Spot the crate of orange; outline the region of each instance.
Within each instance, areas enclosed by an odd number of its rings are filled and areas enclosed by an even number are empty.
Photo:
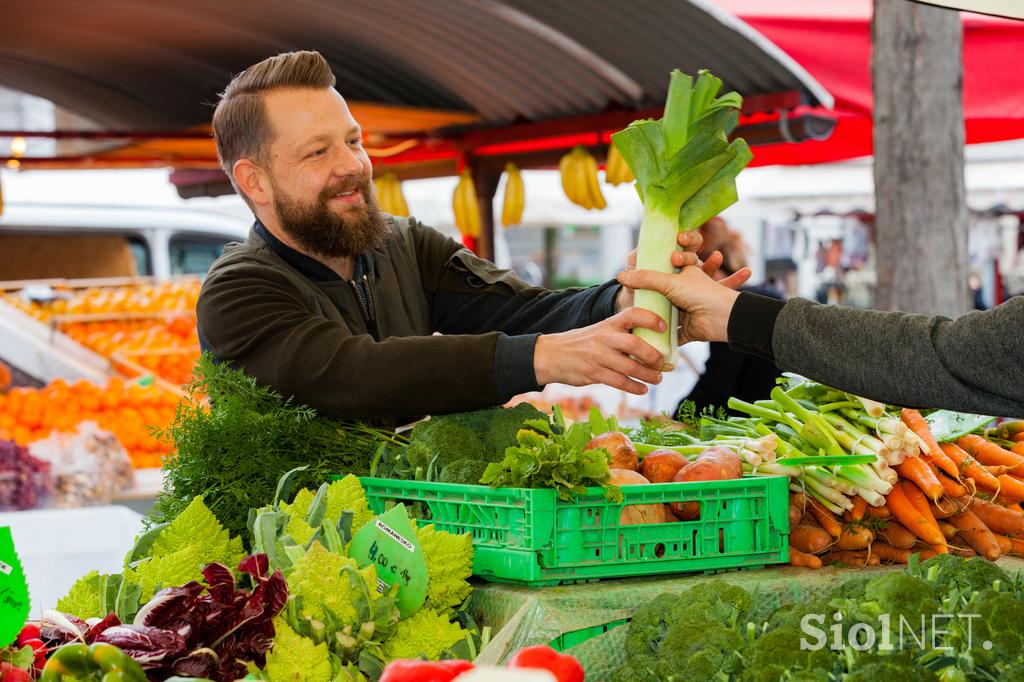
[[[0,396],[0,438],[9,438],[22,445],[50,436],[54,432],[72,432],[81,421],[94,421],[103,429],[115,434],[137,468],[159,467],[164,456],[170,453],[170,446],[152,436],[151,427],[162,429],[172,422],[180,397],[157,385],[145,386],[113,376],[103,385],[85,381],[70,383],[57,379],[41,389],[15,388]]]

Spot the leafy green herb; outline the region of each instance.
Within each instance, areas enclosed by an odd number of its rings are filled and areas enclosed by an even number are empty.
[[[257,383],[255,379],[205,354],[197,364],[195,381],[187,387],[190,399],[179,406],[174,422],[157,436],[173,443],[176,452],[164,464],[165,484],[149,523],[172,521],[199,495],[210,509],[229,532],[249,543],[248,511],[272,503],[280,475],[300,465],[309,465],[295,476],[294,486],[315,488],[331,474],[353,473],[361,476],[369,472],[371,460],[380,444],[404,442],[393,433],[363,424],[317,416],[316,411]],[[209,397],[208,407],[202,397]]]
[[[621,502],[622,496],[619,487],[609,484],[609,455],[605,449],[586,450],[586,446],[593,434],[588,422],[576,422],[559,433],[554,429],[563,425],[557,413],[555,428],[546,420],[531,420],[517,434],[517,445],[507,449],[504,459],[487,467],[481,482],[495,488],[507,487],[528,488],[554,488],[561,499],[568,500],[585,493],[588,486],[599,486],[605,488],[606,498]]]

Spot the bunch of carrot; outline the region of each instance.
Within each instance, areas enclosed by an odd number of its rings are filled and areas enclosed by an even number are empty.
[[[867,565],[881,563],[906,563],[912,553],[920,553],[923,558],[939,553],[954,553],[965,556],[980,555],[992,561],[1004,554],[1024,555],[1024,459],[1024,421],[1006,422],[982,435],[972,434],[957,438],[955,442],[937,443],[927,422],[917,410],[902,409],[900,418],[907,431],[897,435],[906,443],[918,446],[905,448],[893,468],[899,476],[885,496],[885,504],[872,506],[861,496],[851,498],[852,505],[839,515],[800,491],[792,493],[790,509],[790,558],[793,565],[817,568],[824,564]]]

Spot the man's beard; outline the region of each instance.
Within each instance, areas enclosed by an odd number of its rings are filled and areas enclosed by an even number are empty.
[[[341,182],[324,189],[312,205],[303,205],[283,195],[279,190],[275,191],[275,208],[283,230],[289,235],[305,250],[314,255],[327,258],[352,257],[382,245],[389,228],[386,220],[379,207],[372,182],[364,177],[357,181]],[[357,188],[363,199],[362,206],[350,208],[343,216],[336,213],[329,205],[330,200],[342,192]]]

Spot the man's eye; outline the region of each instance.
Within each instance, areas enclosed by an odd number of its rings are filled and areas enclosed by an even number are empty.
[[[348,144],[351,146],[355,147],[359,147],[363,144],[361,138],[355,138],[350,140],[349,140]]]
[[[310,157],[314,157],[321,156],[325,154],[326,154],[327,150],[326,148],[321,148],[309,154]]]

